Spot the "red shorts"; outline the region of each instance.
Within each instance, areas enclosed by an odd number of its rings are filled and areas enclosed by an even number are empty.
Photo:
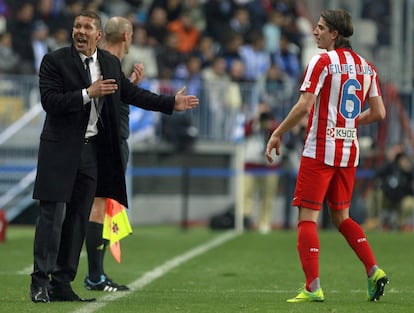
[[[356,167],[333,167],[311,158],[306,157],[302,157],[298,173],[293,201],[293,205],[296,206],[316,210],[320,210],[326,195],[327,204],[330,208],[336,210],[342,210],[350,207],[356,172]]]

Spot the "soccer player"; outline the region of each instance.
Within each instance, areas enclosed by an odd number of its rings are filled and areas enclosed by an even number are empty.
[[[328,10],[322,12],[319,20],[313,32],[318,47],[327,51],[313,57],[307,67],[300,90],[300,97],[287,116],[272,134],[267,143],[266,154],[268,161],[272,162],[271,152],[274,148],[278,156],[280,152],[281,136],[292,128],[308,114],[308,126],[292,205],[299,207],[297,247],[306,280],[304,287],[296,297],[286,300],[290,302],[301,302],[324,301],[324,294],[320,284],[319,271],[319,258],[320,246],[317,231],[317,221],[325,196],[332,221],[364,265],[368,279],[367,301],[378,301],[383,294],[388,279],[384,271],[378,267],[374,254],[362,229],[349,215],[349,210],[359,157],[357,131],[358,125],[363,125],[384,119],[386,114],[376,71],[373,65],[352,50],[349,39],[353,32],[351,16],[345,10]],[[365,100],[369,107],[362,111]]]

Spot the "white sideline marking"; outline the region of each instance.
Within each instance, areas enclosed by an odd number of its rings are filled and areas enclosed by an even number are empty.
[[[33,271],[33,265],[30,265],[25,268],[16,272],[18,273],[16,274],[21,275],[30,275]]]
[[[141,289],[155,280],[161,277],[171,270],[177,267],[193,258],[198,256],[232,239],[242,233],[239,232],[230,231],[222,235],[183,254],[175,257],[167,261],[163,264],[145,273],[139,278],[130,284],[128,284],[130,291],[117,292],[111,293],[97,299],[97,302],[92,302],[73,312],[74,313],[89,313],[94,312],[108,304],[108,303],[124,297],[132,293],[137,290]]]

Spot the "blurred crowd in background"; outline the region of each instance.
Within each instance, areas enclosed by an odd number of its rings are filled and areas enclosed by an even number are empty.
[[[269,64],[276,64],[281,71],[294,81],[298,79],[301,69],[299,56],[303,40],[312,33],[312,19],[307,12],[305,1],[293,1],[281,0],[277,1],[215,0],[204,1],[192,0],[157,0],[153,1],[139,0],[112,1],[100,0],[40,0],[36,1],[24,0],[17,1],[1,0],[0,5],[1,60],[0,71],[4,73],[33,74],[37,72],[42,57],[46,52],[70,44],[73,19],[81,10],[88,9],[96,11],[100,14],[104,25],[108,17],[118,15],[127,17],[133,24],[135,33],[132,52],[129,60],[125,62],[125,69],[130,70],[131,59],[142,57],[142,62],[147,63],[146,74],[148,78],[170,79],[186,75],[182,67],[195,63],[198,59],[200,69],[211,67],[219,57],[225,60],[225,71],[228,75],[239,70],[232,68],[234,59],[241,60],[244,66],[244,71],[238,79],[250,81],[260,79],[269,68]]]
[[[18,1],[0,0],[0,73],[11,74],[37,75],[43,55],[60,47],[70,45],[73,19],[83,9],[93,10],[99,13],[104,24],[109,17],[118,15],[128,18],[134,26],[133,43],[123,61],[123,68],[126,75],[130,74],[134,63],[142,63],[145,68],[145,80],[141,82],[143,87],[163,94],[172,94],[183,85],[187,85],[187,93],[198,95],[202,104],[193,115],[192,121],[197,127],[200,138],[226,141],[238,139],[242,129],[240,125],[254,115],[260,102],[267,102],[277,120],[283,118],[297,97],[297,86],[310,56],[317,52],[312,33],[317,18],[306,0],[88,0],[22,0]],[[375,20],[381,13],[383,24],[386,28],[389,1],[374,1],[364,0],[359,3],[361,17]],[[379,31],[377,43],[387,44],[387,31]],[[142,112],[134,111],[131,117],[138,116],[142,120]],[[147,120],[155,119],[147,116]],[[131,125],[133,129],[139,127]]]
[[[297,98],[297,92],[304,68],[310,57],[317,52],[312,33],[317,20],[324,1],[287,0],[58,0],[0,0],[0,74],[22,77],[36,77],[43,57],[48,52],[71,44],[72,25],[75,16],[84,9],[98,11],[104,25],[110,16],[124,16],[130,20],[134,28],[132,44],[122,63],[124,72],[128,77],[134,63],[143,63],[145,70],[145,78],[140,84],[145,88],[164,94],[174,94],[182,85],[187,85],[187,93],[197,95],[201,104],[194,112],[178,114],[164,120],[155,113],[131,108],[131,137],[141,140],[152,140],[157,135],[180,145],[195,137],[207,141],[236,142],[245,139],[245,123],[259,118],[263,107],[267,108],[267,113],[275,122],[281,121]],[[372,21],[366,25],[375,25],[373,40],[365,30],[355,35],[356,49],[369,59],[382,49],[391,45],[391,0],[342,1],[336,0],[336,4],[354,13],[358,10],[357,20]],[[414,201],[404,200],[402,195],[398,201],[398,218],[387,216],[390,227],[401,228],[411,221]],[[289,157],[285,158],[284,167],[295,168],[301,145],[294,143],[303,136],[304,125],[296,137],[294,131],[283,139]],[[379,144],[378,128],[361,130],[361,135],[369,139],[369,148]],[[374,178],[377,184],[373,190],[382,191],[387,182],[382,168]],[[384,203],[384,207],[390,206],[380,198],[385,196],[371,193],[367,202],[369,207],[378,208],[378,202]],[[369,226],[377,227],[379,212],[368,209]],[[412,175],[406,175],[404,181],[407,186],[404,190],[414,199]],[[396,159],[401,160],[407,151],[401,141],[396,143],[401,148]],[[389,127],[387,132],[402,141],[400,130],[394,131]],[[393,172],[398,166],[388,168],[386,173]],[[394,157],[387,157],[385,161],[392,163]],[[374,57],[374,65],[383,66],[383,62],[376,62]],[[364,189],[372,190],[372,179],[370,185]],[[365,168],[366,162],[362,161],[360,167]],[[390,174],[388,182],[396,178]],[[411,163],[411,151],[407,152]],[[176,131],[180,127],[184,128],[182,132]]]

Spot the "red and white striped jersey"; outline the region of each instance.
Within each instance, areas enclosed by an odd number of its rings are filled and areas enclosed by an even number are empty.
[[[303,152],[303,156],[310,157],[321,161],[330,166],[343,167],[357,167],[359,160],[359,148],[357,135],[358,120],[366,98],[370,97],[381,96],[377,74],[374,66],[350,49],[339,48],[313,57],[307,67],[300,91],[314,93],[317,97],[310,113]]]

